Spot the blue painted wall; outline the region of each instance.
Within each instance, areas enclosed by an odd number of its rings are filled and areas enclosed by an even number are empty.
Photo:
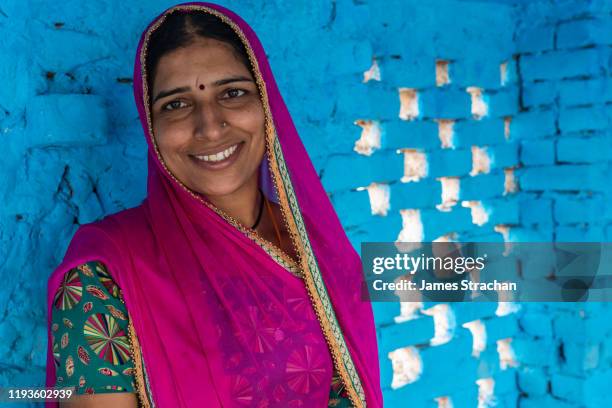
[[[611,2],[607,0],[577,1],[421,1],[340,0],[331,2],[229,1],[223,3],[249,21],[261,38],[290,111],[352,242],[396,240],[401,232],[410,235],[422,229],[422,240],[432,240],[446,235],[458,240],[567,241],[611,240],[612,212],[608,210],[612,104]],[[139,203],[145,194],[146,148],[133,102],[131,80],[133,58],[138,38],[148,21],[172,2],[66,1],[59,3],[31,0],[27,6],[12,0],[0,4],[0,79],[0,131],[5,147],[0,177],[0,271],[0,386],[43,384],[46,344],[44,307],[47,276],[59,262],[77,226]],[[444,407],[449,400],[454,408],[484,406],[559,407],[600,406],[612,376],[611,308],[607,305],[529,304],[517,310],[490,305],[415,306],[413,312],[396,304],[375,304],[379,328],[383,385],[387,406]],[[363,131],[354,121],[380,132],[380,145],[367,154],[353,150]],[[429,169],[414,181],[401,180],[418,153]],[[400,88],[417,99],[403,106],[414,114],[400,117]],[[364,73],[376,63],[380,76],[364,83]]]

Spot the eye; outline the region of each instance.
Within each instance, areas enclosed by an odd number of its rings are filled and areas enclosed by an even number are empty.
[[[245,90],[234,88],[227,90],[225,94],[227,95],[229,99],[238,97],[243,95],[247,93]]]
[[[162,106],[162,110],[167,111],[169,111],[179,109],[187,106],[187,105],[184,101],[178,100],[174,100]]]

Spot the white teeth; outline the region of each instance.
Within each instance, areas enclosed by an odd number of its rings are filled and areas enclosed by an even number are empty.
[[[236,144],[223,151],[213,155],[204,155],[194,156],[197,158],[204,161],[209,162],[217,162],[226,159],[236,151],[238,145]]]

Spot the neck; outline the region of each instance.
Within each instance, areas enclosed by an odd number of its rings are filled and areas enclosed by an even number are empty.
[[[258,182],[257,177],[254,178],[237,190],[229,194],[217,196],[207,196],[208,200],[216,207],[245,226],[250,228],[257,218],[259,199]]]

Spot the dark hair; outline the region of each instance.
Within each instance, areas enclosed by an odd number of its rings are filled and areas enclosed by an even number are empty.
[[[254,77],[248,55],[243,43],[232,28],[217,17],[209,13],[196,11],[184,12],[176,11],[170,13],[156,30],[150,35],[146,58],[147,82],[150,91],[152,89],[157,67],[161,57],[179,48],[188,46],[199,37],[209,38],[225,42],[232,46],[236,56],[241,60]]]

